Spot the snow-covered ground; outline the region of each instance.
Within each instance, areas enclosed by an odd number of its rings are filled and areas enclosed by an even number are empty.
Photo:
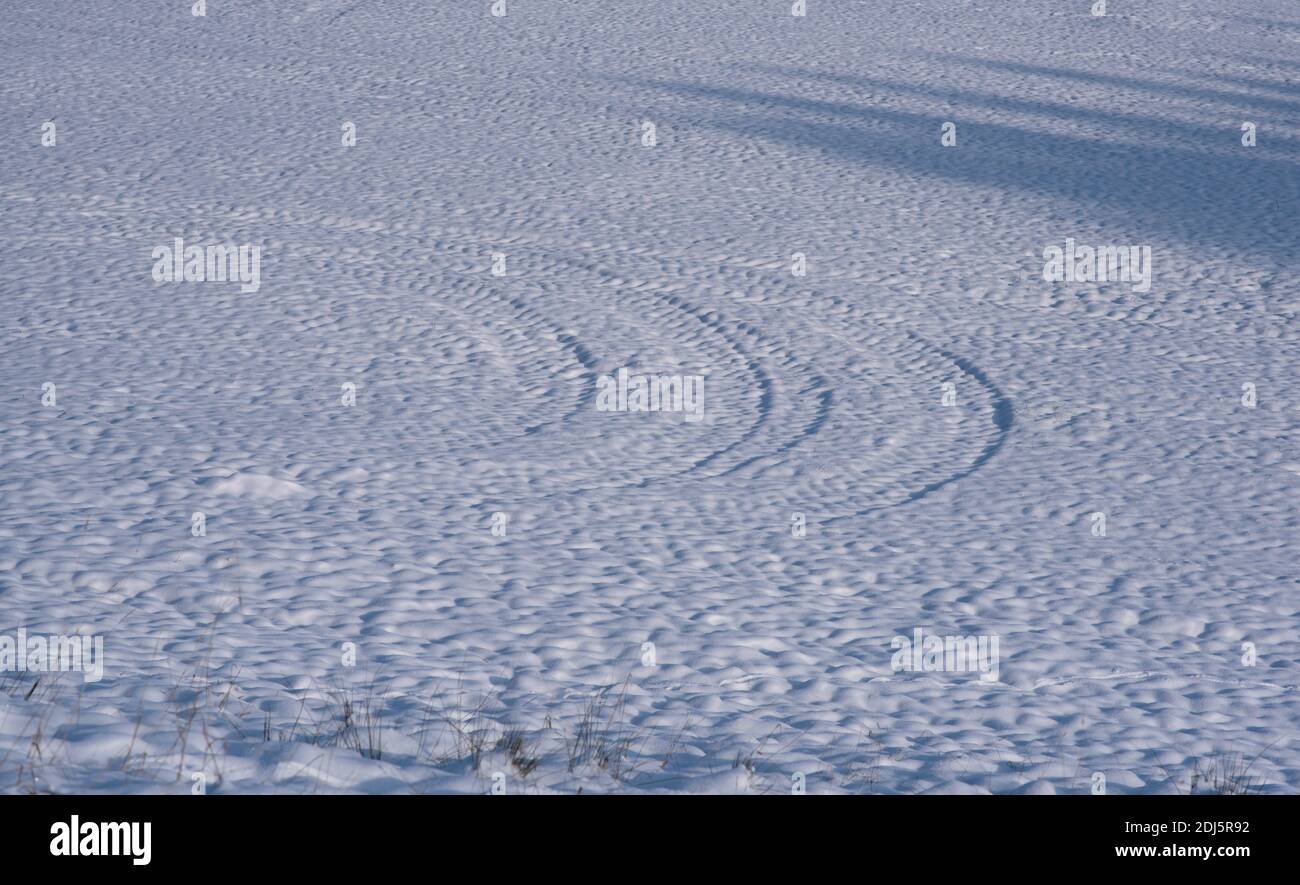
[[[488,0],[208,0],[202,17],[184,0],[7,0],[0,9],[0,649],[39,634],[102,638],[104,674],[44,671],[11,655],[0,678],[0,789],[9,791],[560,792],[1155,792],[1300,788],[1300,372],[1300,9],[1290,0],[1114,0],[1096,17],[1090,0],[808,0],[802,17],[791,0],[510,0],[499,17]],[[1044,281],[1045,257],[1066,245],[1148,247],[1150,282]],[[695,397],[678,412],[610,411],[600,395],[620,370],[679,376]],[[246,247],[248,283],[165,281],[175,239]],[[977,662],[905,653],[917,632],[970,638]]]

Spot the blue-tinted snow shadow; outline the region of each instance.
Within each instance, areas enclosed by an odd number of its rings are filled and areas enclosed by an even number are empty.
[[[680,97],[692,122],[743,137],[762,139],[924,179],[948,180],[1001,190],[1020,190],[1087,208],[1093,221],[1141,235],[1139,242],[1159,243],[1163,237],[1285,263],[1293,262],[1300,237],[1294,210],[1300,202],[1300,142],[1268,133],[1269,118],[1295,118],[1300,103],[1257,92],[1248,94],[1181,82],[1173,84],[1120,75],[944,55],[949,64],[982,66],[1002,73],[997,91],[801,69],[759,67],[767,82],[780,82],[780,89],[653,78],[623,81]],[[1212,127],[1101,107],[1026,97],[1007,76],[1028,78],[1122,90],[1144,90],[1155,103],[1163,96],[1208,101],[1237,108],[1215,113],[1230,122]],[[1260,147],[1241,147],[1237,120],[1254,120],[1260,128]],[[959,123],[959,148],[941,147],[938,128],[946,119]],[[849,88],[852,99],[824,97],[826,83]],[[689,99],[705,101],[698,110],[690,107]],[[754,81],[752,74],[735,81]]]

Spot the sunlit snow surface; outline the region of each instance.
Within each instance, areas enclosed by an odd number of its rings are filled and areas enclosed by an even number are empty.
[[[488,0],[209,0],[204,18],[183,2],[6,0],[0,21],[0,633],[101,635],[105,673],[0,673],[0,788],[7,791],[516,792],[1093,792],[1185,792],[1244,762],[1257,789],[1288,793],[1300,787],[1300,371],[1300,12],[1292,2],[1113,0],[1102,18],[1085,1],[809,0],[803,18],[787,2],[512,0],[499,18]],[[626,367],[704,376],[704,418],[597,410],[597,378]],[[151,252],[178,239],[259,246],[261,284],[155,282]],[[1044,282],[1044,248],[1078,244],[1151,247],[1153,284]],[[998,674],[896,671],[891,640],[915,632],[998,639]]]

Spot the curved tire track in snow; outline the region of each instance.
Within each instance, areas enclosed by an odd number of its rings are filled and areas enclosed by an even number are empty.
[[[855,301],[793,286],[772,269],[698,249],[675,254],[613,244],[571,243],[546,235],[499,237],[282,209],[201,204],[193,211],[250,233],[269,228],[284,240],[274,248],[308,267],[340,272],[373,296],[349,310],[372,320],[381,305],[392,317],[374,340],[354,343],[334,315],[319,316],[322,348],[374,346],[362,384],[385,385],[396,399],[384,415],[390,439],[376,438],[378,450],[401,461],[420,449],[450,462],[460,495],[535,502],[617,488],[644,490],[667,483],[698,483],[710,495],[750,494],[805,501],[820,521],[835,521],[917,501],[980,470],[1001,450],[1015,418],[1010,400],[978,366],[906,329],[892,329]],[[594,413],[595,375],[615,357],[637,352],[644,339],[653,341],[676,362],[713,368],[704,423],[691,438],[641,419]],[[583,482],[583,476],[618,476],[592,461],[610,427],[627,434],[668,433],[669,450],[687,446],[681,458],[646,459],[645,473],[616,482]],[[284,446],[326,460],[339,456],[312,400],[268,395],[264,405],[293,420],[276,422]],[[935,381],[958,373],[976,379],[984,417],[945,429],[928,406]],[[470,413],[429,440],[429,426],[410,408],[427,401],[436,407],[448,374],[474,387],[483,371],[489,386],[456,402]],[[411,327],[432,309],[450,313],[457,328],[429,339],[446,342],[443,355],[426,369],[433,386],[425,392],[402,368],[416,362],[415,344],[434,334]],[[243,326],[275,329],[287,317],[276,311],[308,311],[298,300],[280,306],[244,301]],[[66,195],[68,210],[129,211],[142,215],[147,229],[152,211],[128,197],[86,200],[85,195]],[[482,262],[497,247],[509,253],[514,276],[489,276]],[[492,436],[443,434],[457,425],[495,427]],[[307,354],[306,373],[346,359]],[[307,231],[310,245],[303,251],[286,232]],[[515,467],[524,458],[544,464],[529,475]],[[886,386],[896,395],[871,401],[871,391]],[[479,328],[493,337],[465,349]],[[494,420],[481,412],[495,408],[514,411]],[[598,435],[592,418],[615,418]],[[820,476],[808,469],[807,458],[822,459]],[[416,306],[401,324],[393,310]],[[239,425],[242,407],[235,402],[230,420]],[[398,343],[384,340],[390,330],[403,336]],[[833,318],[824,310],[828,300],[839,309]],[[557,381],[556,358],[568,368]],[[257,366],[244,366],[239,373],[256,376]],[[41,195],[45,208],[60,195]],[[663,370],[695,372],[685,364]],[[593,304],[592,291],[610,293]],[[720,402],[717,384],[730,394]]]

